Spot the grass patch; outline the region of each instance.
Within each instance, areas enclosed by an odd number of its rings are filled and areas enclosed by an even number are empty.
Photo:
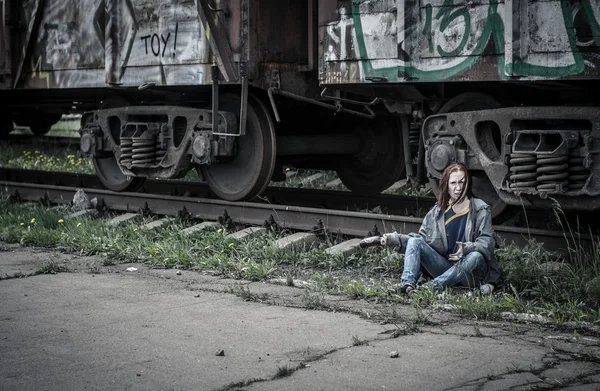
[[[59,265],[55,263],[49,263],[36,272],[36,274],[54,274],[70,272],[68,268],[62,265]]]
[[[0,158],[0,166],[7,168],[14,168],[30,170],[35,170],[90,174],[94,174],[95,171],[92,160],[83,158],[77,157],[78,145],[75,144],[71,146],[58,146],[40,145],[39,148],[32,151],[30,146],[22,145],[13,145],[3,148]]]
[[[265,302],[269,300],[270,296],[267,294],[258,294],[250,291],[248,287],[241,285],[233,285],[225,289],[226,292],[231,293],[238,297],[242,298],[244,301],[259,302]]]
[[[276,374],[272,377],[273,380],[282,378],[290,376],[295,372],[295,369],[290,367],[291,366],[287,365],[285,366],[278,366]]]
[[[600,241],[596,242],[590,251],[573,250],[564,258],[544,251],[542,244],[531,241],[524,249],[511,245],[495,250],[503,272],[503,283],[492,295],[452,290],[437,293],[426,289],[417,290],[410,300],[396,292],[392,285],[400,280],[403,264],[403,255],[386,248],[365,250],[348,257],[330,256],[324,250],[346,238],[333,236],[305,251],[279,250],[273,243],[290,232],[270,232],[246,241],[235,241],[227,238],[228,229],[219,228],[183,236],[180,232],[195,222],[175,219],[157,229],[149,230],[140,227],[151,219],[143,219],[116,227],[109,227],[104,219],[87,218],[69,219],[65,208],[49,208],[40,204],[13,203],[3,198],[0,202],[0,241],[47,247],[83,255],[101,255],[106,259],[103,266],[129,262],[141,262],[151,267],[195,270],[246,281],[264,281],[273,278],[283,279],[290,286],[296,285],[295,280],[305,280],[308,285],[301,296],[302,306],[312,309],[329,309],[325,295],[337,295],[391,305],[410,303],[423,314],[423,309],[439,306],[455,311],[471,319],[488,320],[499,319],[504,312],[525,313],[542,315],[556,322],[600,322]],[[231,292],[247,301],[266,301],[268,297],[256,294],[242,286],[233,288]],[[44,269],[44,273],[61,272],[55,264]]]

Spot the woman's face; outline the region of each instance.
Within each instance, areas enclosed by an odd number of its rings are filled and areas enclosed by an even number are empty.
[[[450,198],[453,202],[457,201],[461,194],[466,183],[466,175],[464,171],[455,171],[450,174],[449,179],[448,187],[448,191]]]

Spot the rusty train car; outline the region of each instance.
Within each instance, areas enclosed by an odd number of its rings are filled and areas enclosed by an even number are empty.
[[[600,97],[600,0],[284,0],[0,0],[0,98],[7,102],[0,109],[0,134],[8,134],[16,122],[41,136],[65,113],[81,113],[81,154],[93,159],[99,179],[112,191],[134,191],[147,177],[177,178],[197,169],[216,196],[230,201],[248,200],[260,195],[271,180],[281,178],[284,166],[335,170],[349,190],[363,194],[377,194],[404,176],[418,184],[428,181],[435,191],[443,168],[455,161],[465,162],[474,174],[474,193],[490,203],[497,223],[512,215],[516,207],[547,207],[557,202],[566,210],[600,210]]]

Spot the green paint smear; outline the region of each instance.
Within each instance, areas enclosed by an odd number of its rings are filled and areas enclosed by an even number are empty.
[[[489,5],[487,21],[481,36],[476,46],[470,55],[465,58],[461,63],[447,69],[426,71],[410,66],[398,66],[375,69],[368,55],[363,32],[362,21],[360,15],[360,5],[366,0],[352,0],[352,11],[359,52],[359,59],[362,64],[365,77],[382,77],[390,81],[400,81],[406,79],[417,79],[424,82],[444,80],[454,78],[464,73],[473,67],[479,60],[490,38],[494,39],[494,43],[497,49],[505,48],[504,33],[504,26],[501,16],[497,13],[498,5],[498,0],[491,1]],[[570,44],[575,63],[571,65],[562,67],[541,66],[524,63],[507,64],[505,69],[505,55],[498,56],[498,72],[501,79],[511,79],[505,74],[519,76],[562,77],[579,74],[584,70],[583,58],[577,47],[571,7],[569,0],[562,0],[563,19],[567,30]],[[592,25],[596,37],[600,39],[596,31],[600,31],[600,27],[593,17],[589,2],[583,4],[588,14],[588,19]],[[449,56],[459,53],[464,47],[467,40],[463,40],[457,49],[448,53],[443,53],[438,46],[438,51]],[[448,17],[456,18],[462,15],[456,11]],[[444,6],[452,6],[452,0],[445,0]],[[447,27],[447,23],[440,26],[441,31]],[[399,77],[401,73],[405,77]]]

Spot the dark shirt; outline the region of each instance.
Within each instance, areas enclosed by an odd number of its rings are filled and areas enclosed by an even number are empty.
[[[470,207],[459,213],[455,213],[450,205],[446,210],[444,215],[445,219],[445,225],[448,243],[448,253],[446,257],[457,252],[458,248],[456,241],[465,243],[465,230],[467,217]]]

